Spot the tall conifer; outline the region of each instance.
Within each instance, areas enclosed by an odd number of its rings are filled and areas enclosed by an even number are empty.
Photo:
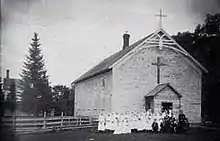
[[[37,115],[41,112],[47,110],[50,106],[52,98],[51,91],[49,84],[49,82],[47,72],[45,68],[45,65],[43,56],[41,52],[39,40],[38,35],[37,33],[34,33],[34,37],[32,38],[32,42],[30,45],[29,49],[29,53],[26,57],[26,59],[23,66],[22,75],[21,73],[22,81],[21,85],[22,93],[22,107],[25,112],[31,113]]]

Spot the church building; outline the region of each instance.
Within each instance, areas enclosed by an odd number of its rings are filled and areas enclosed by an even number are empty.
[[[191,123],[201,123],[201,101],[202,79],[202,74],[208,72],[205,68],[184,49],[167,33],[160,27],[159,29],[145,37],[130,45],[129,42],[130,35],[126,32],[123,36],[123,48],[118,52],[105,59],[72,83],[75,89],[75,116],[96,116],[101,112],[124,112],[133,110],[136,111],[140,111],[144,109],[152,109],[153,112],[161,111],[171,109],[176,117],[181,110],[187,117]]]

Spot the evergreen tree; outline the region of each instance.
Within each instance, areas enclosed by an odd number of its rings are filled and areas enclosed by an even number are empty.
[[[22,108],[25,112],[37,115],[41,112],[41,113],[49,108],[52,100],[51,90],[49,84],[48,80],[47,71],[46,72],[43,56],[41,53],[40,45],[38,35],[37,33],[34,33],[34,37],[32,39],[32,43],[30,44],[29,51],[29,55],[27,56],[23,66],[24,68],[21,75],[22,79],[21,87],[22,93]]]

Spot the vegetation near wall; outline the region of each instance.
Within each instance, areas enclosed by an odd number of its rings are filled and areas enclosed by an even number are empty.
[[[207,14],[204,24],[199,24],[196,28],[193,33],[189,32],[178,33],[178,34],[173,36],[176,41],[182,46],[200,62],[204,66],[208,69],[209,73],[203,75],[203,79],[202,102],[202,111],[203,117],[207,120],[211,120],[214,122],[220,122],[220,112],[218,107],[220,107],[218,96],[220,92],[220,57],[220,13],[218,13],[213,15],[211,14]]]

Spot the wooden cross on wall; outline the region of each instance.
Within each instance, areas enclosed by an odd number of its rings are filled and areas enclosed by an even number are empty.
[[[158,62],[154,63],[151,64],[157,66],[157,84],[160,84],[160,67],[163,66],[167,65],[160,62],[160,57],[157,57],[157,61]]]

